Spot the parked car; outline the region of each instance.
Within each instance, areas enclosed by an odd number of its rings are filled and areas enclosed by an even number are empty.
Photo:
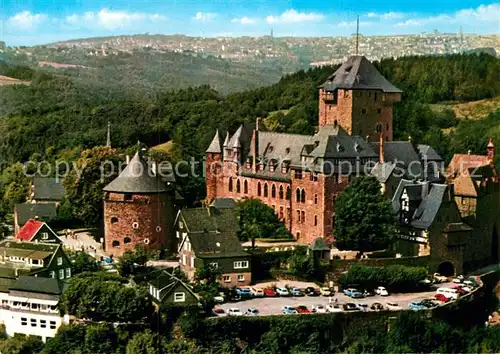
[[[249,298],[253,297],[253,294],[250,288],[236,288],[236,293],[242,298]]]
[[[464,276],[460,275],[452,279],[453,284],[454,283],[458,283],[457,284],[461,283],[465,280]]]
[[[214,308],[212,312],[213,312],[213,314],[220,317],[220,316],[224,316],[226,315],[226,311],[225,313],[224,309],[220,308]]]
[[[428,308],[433,308],[439,305],[432,299],[425,299],[420,302],[420,303]]]
[[[469,293],[472,289],[466,286],[457,285],[452,288],[454,289],[461,295],[465,295]]]
[[[315,288],[311,287],[307,287],[305,292],[307,296],[320,296],[321,294],[319,290]]]
[[[316,305],[313,305],[312,308],[312,313],[326,313],[326,307],[320,304]]]
[[[410,302],[408,305],[409,308],[413,310],[420,310],[427,309],[427,307],[419,302]]]
[[[381,286],[379,286],[379,288],[378,286],[376,290],[375,288],[375,292],[377,295],[384,296],[388,296],[389,294],[385,287]]]
[[[387,309],[392,310],[399,310],[402,308],[396,303],[387,303]]]
[[[363,292],[363,296],[366,297],[374,296],[374,292],[373,291],[365,290]]]
[[[344,289],[343,292],[346,295],[350,297],[353,292],[357,292],[358,290],[354,288],[346,288],[348,289]]]
[[[276,293],[280,296],[290,296],[290,292],[287,290],[289,289],[287,289],[283,287],[284,288],[276,288]]]
[[[288,305],[287,305],[283,307],[282,312],[284,314],[296,314],[298,313],[294,306]]]
[[[451,288],[447,288],[441,287],[443,288],[438,288],[436,292],[438,294],[442,294],[448,298],[451,298],[455,300],[459,297],[460,294],[459,293],[456,289]]]
[[[291,291],[291,295],[296,297],[300,297],[304,296],[304,294],[301,289],[297,288],[293,288]]]
[[[433,277],[436,283],[440,283],[448,281],[448,278],[438,273],[434,273]]]
[[[242,316],[243,314],[240,310],[239,308],[231,308],[227,310],[227,314],[231,316]]]
[[[371,310],[380,311],[378,310],[383,310],[384,308],[382,304],[377,302],[375,303],[373,303],[370,307]]]
[[[368,309],[368,304],[363,304],[359,303],[355,305],[357,306],[359,310],[363,311],[367,311]]]
[[[225,297],[224,293],[220,292],[218,295],[213,298],[214,302],[217,303],[224,303],[225,301]]]
[[[439,301],[445,302],[445,303],[449,301],[451,299],[442,294],[435,294],[434,298]]]
[[[352,311],[359,310],[359,308],[353,303],[347,303],[343,305],[344,312],[345,311]]]
[[[309,314],[312,312],[307,308],[308,307],[304,305],[300,305],[296,307],[296,311],[300,314]]]
[[[246,312],[245,311],[245,315],[250,316],[257,316],[259,315],[259,311],[255,308],[248,308]]]
[[[355,291],[351,293],[350,297],[353,298],[362,298],[364,297],[363,293],[362,293],[359,291]]]
[[[473,291],[474,289],[471,287],[464,285],[463,284],[460,288],[464,293],[465,291],[465,294],[459,293],[462,295],[464,295]]]
[[[472,288],[475,288],[479,286],[479,284],[472,278],[468,278],[463,281],[463,284]]]
[[[264,295],[267,297],[276,297],[277,295],[276,291],[274,289],[270,288],[265,288],[264,291]]]
[[[330,304],[326,306],[326,311],[330,313],[341,312],[342,310],[339,305]]]
[[[331,290],[329,289],[331,288],[326,287],[322,287],[321,289],[320,287],[320,292],[322,296],[331,296],[332,294]]]
[[[263,297],[265,296],[264,289],[260,288],[257,288],[253,287],[252,289],[251,287],[251,291],[254,297]]]

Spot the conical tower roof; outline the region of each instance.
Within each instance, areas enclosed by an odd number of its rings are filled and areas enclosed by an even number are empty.
[[[208,153],[221,153],[222,151],[219,133],[219,131],[217,128],[216,133],[210,145],[206,151]]]
[[[150,169],[148,165],[140,155],[138,151],[136,153],[124,170],[120,174],[120,175],[106,186],[103,190],[107,192],[144,194],[167,192],[167,185]]]

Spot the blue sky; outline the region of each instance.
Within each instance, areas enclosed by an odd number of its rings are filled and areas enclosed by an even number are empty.
[[[500,2],[484,0],[428,0],[406,1],[388,0],[384,1],[366,0],[293,1],[271,0],[132,0],[0,0],[0,39],[11,45],[28,45],[48,43],[66,39],[138,33],[183,34],[194,36],[259,36],[269,34],[271,27],[276,36],[334,36],[349,35],[355,32],[356,15],[360,15],[361,33],[365,35],[406,34],[429,32],[436,29],[442,32],[458,32],[461,26],[465,33],[500,34]]]

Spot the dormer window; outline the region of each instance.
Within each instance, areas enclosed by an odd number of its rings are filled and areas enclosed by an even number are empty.
[[[285,150],[285,153],[288,154],[290,153],[290,148],[287,147]]]
[[[259,171],[263,171],[264,169],[264,163],[260,163],[259,166]]]
[[[269,168],[269,172],[273,172],[275,171],[275,167],[274,163],[270,163]]]
[[[360,152],[362,149],[360,145],[359,143],[358,145],[357,141],[354,145],[354,148],[356,152]]]
[[[269,146],[269,149],[268,149],[270,153],[273,152],[273,146]]]
[[[338,152],[342,152],[344,151],[344,147],[339,143],[337,143],[337,150]]]

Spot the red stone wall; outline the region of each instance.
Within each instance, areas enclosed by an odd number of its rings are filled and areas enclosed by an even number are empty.
[[[330,101],[325,101],[325,98],[329,95],[322,89],[320,89],[319,102],[319,126],[330,124],[334,124],[335,122],[350,134],[352,131],[352,113],[353,101],[352,92],[348,90],[337,90],[337,103],[335,104]]]
[[[206,197],[209,202],[217,197],[217,176],[221,173],[222,165],[222,158],[221,154],[211,153],[207,153],[206,158],[205,171],[206,169],[206,188],[207,192]]]
[[[124,200],[124,194],[112,193],[107,193],[104,205],[105,249],[107,254],[114,257],[118,257],[122,255],[125,250],[134,248],[136,244],[142,244],[151,249],[159,249],[165,247],[175,247],[174,243],[173,222],[174,216],[173,203],[173,199],[166,194],[144,195],[133,195],[131,200]],[[113,241],[119,242],[119,245],[113,246]],[[131,242],[124,243],[127,236]],[[139,224],[134,229],[134,223]],[[112,217],[117,219],[112,222]]]

